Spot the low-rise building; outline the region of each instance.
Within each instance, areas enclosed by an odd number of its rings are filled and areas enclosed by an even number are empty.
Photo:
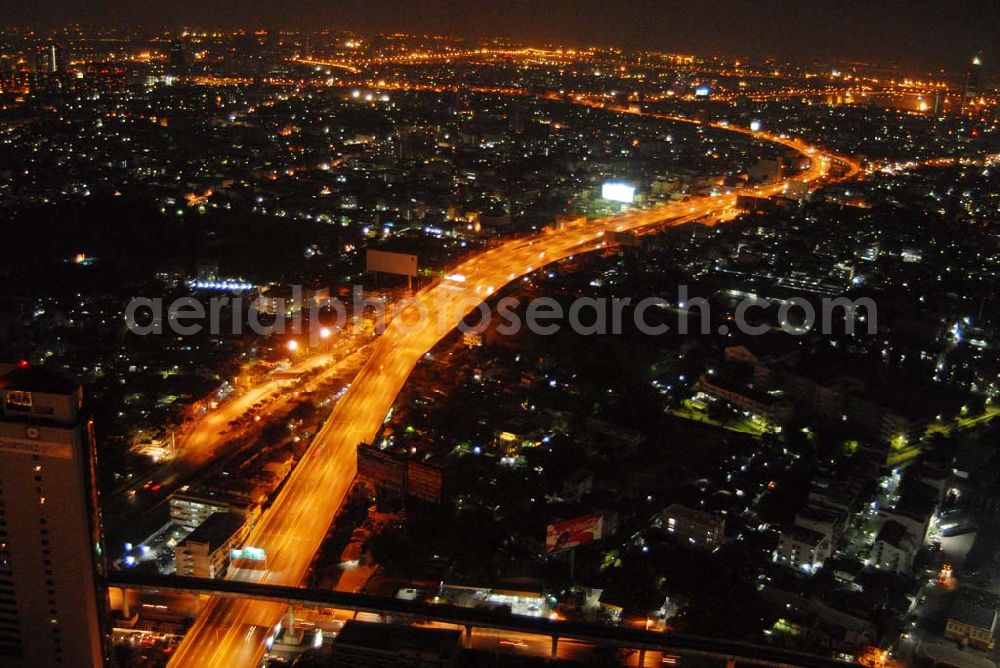
[[[293,468],[294,460],[291,454],[286,453],[273,459],[264,464],[253,476],[253,480],[259,484],[265,489],[268,494],[272,493],[288,476]]]
[[[250,525],[247,517],[237,513],[214,513],[175,548],[175,567],[177,575],[207,578],[220,578],[224,576],[229,565],[231,550],[240,546],[249,534]]]
[[[886,519],[887,523],[894,522],[903,525],[919,547],[925,542],[929,531],[930,524],[934,511],[934,507],[924,508],[919,508],[908,506],[901,506],[898,503],[896,508],[886,509],[880,509],[878,514],[880,518]]]
[[[844,523],[844,515],[836,510],[809,505],[796,513],[794,525],[815,531],[827,537],[831,544],[836,544],[842,534]]]
[[[793,407],[789,402],[737,382],[727,379],[702,375],[697,382],[696,389],[722,399],[739,408],[777,423],[784,423],[791,419],[794,411]]]
[[[169,503],[171,521],[185,527],[196,528],[216,513],[234,513],[248,517],[251,526],[259,519],[261,512],[259,504],[255,503],[247,496],[227,491],[207,488],[198,488],[175,493],[170,496]]]
[[[771,630],[773,634],[787,634],[800,640],[806,639],[814,645],[832,651],[856,654],[876,641],[878,633],[871,621],[862,616],[841,610],[816,597],[805,597],[793,592],[770,586],[764,586],[760,591],[762,599],[775,607],[777,620]]]
[[[911,571],[919,545],[907,527],[899,522],[892,520],[885,523],[877,536],[871,551],[870,562],[876,569],[898,573],[907,573]]]
[[[877,394],[873,393],[864,395],[858,394],[847,396],[845,412],[851,419],[880,437],[885,443],[913,443],[920,439],[935,414],[935,409],[922,406],[917,400],[908,406],[885,406],[885,394]]]
[[[825,508],[842,513],[849,513],[854,510],[858,502],[858,496],[860,485],[857,480],[839,480],[822,479],[813,481],[810,487],[808,499],[810,507]]]
[[[832,543],[826,536],[818,532],[794,525],[781,531],[778,545],[772,555],[772,561],[794,568],[811,571],[821,566],[832,554]]]
[[[949,612],[943,637],[955,640],[983,649],[992,650],[995,643],[994,638],[997,622],[997,611],[970,591],[963,589],[958,592]]]
[[[329,303],[330,297],[330,292],[328,287],[312,288],[304,288],[300,286],[279,286],[263,290],[253,305],[256,310],[262,313],[287,317],[311,307],[318,308]]]
[[[661,519],[662,526],[666,532],[695,547],[712,550],[721,545],[724,537],[725,519],[714,514],[688,508],[679,504],[673,504],[663,511]]]

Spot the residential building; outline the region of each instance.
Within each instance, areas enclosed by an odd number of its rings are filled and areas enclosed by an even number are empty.
[[[842,533],[844,525],[844,514],[831,509],[811,505],[802,509],[796,514],[794,524],[800,527],[812,530],[825,536],[832,544],[836,544]]]
[[[258,312],[276,316],[289,317],[298,312],[313,308],[319,308],[329,303],[330,295],[329,288],[303,288],[299,286],[284,286],[272,288],[263,292],[254,302],[254,307]]]
[[[832,554],[832,543],[826,536],[813,530],[794,525],[781,531],[778,545],[772,555],[772,561],[794,568],[811,571],[821,566]]]
[[[904,526],[913,539],[917,546],[922,545],[926,539],[934,512],[934,505],[926,509],[913,507],[901,507],[898,503],[896,508],[879,510],[879,517],[883,518],[890,522],[896,522]]]
[[[708,394],[725,400],[737,407],[776,423],[783,423],[791,419],[794,411],[792,405],[786,401],[750,387],[727,379],[702,375],[699,379],[696,388]]]
[[[911,572],[914,559],[919,546],[915,539],[906,526],[891,519],[884,524],[877,536],[871,551],[870,562],[876,569],[903,574]]]
[[[714,514],[688,508],[679,504],[673,504],[663,511],[660,521],[665,531],[682,541],[698,548],[712,550],[721,545],[724,539],[725,519]]]
[[[994,637],[997,624],[997,612],[995,607],[991,607],[971,590],[963,589],[958,592],[949,612],[944,633],[945,638],[962,642],[981,649],[992,650],[995,644]]]

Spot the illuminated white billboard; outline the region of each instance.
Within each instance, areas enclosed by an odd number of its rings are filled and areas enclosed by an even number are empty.
[[[634,187],[624,183],[610,182],[602,184],[602,198],[612,201],[627,203],[633,203],[634,199],[635,191]]]

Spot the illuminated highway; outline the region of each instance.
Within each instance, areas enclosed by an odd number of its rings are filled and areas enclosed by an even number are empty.
[[[256,414],[261,420],[258,427],[266,424],[288,406],[300,392],[312,391],[321,384],[338,378],[349,380],[362,365],[369,343],[360,344],[352,340],[337,344],[337,349],[306,356],[282,372],[286,377],[318,372],[305,381],[289,383],[270,376],[251,388],[237,395],[195,421],[188,434],[178,440],[178,447],[169,460],[147,475],[138,478],[116,492],[102,497],[102,504],[109,516],[122,518],[117,525],[105,524],[105,535],[120,540],[134,541],[147,535],[162,523],[153,510],[168,502],[170,493],[187,484],[193,484],[218,472],[218,465],[239,452],[240,445],[247,437],[257,433],[255,427],[230,426],[231,422],[244,418],[249,410],[261,402],[265,404]],[[156,520],[155,525],[149,522],[150,517]]]
[[[254,405],[270,398],[284,388],[287,384],[273,377],[269,377],[258,384],[233,398],[219,407],[200,418],[194,428],[184,439],[179,448],[178,457],[193,464],[201,464],[210,459],[216,454],[219,447],[233,436],[228,433],[230,423],[244,416]],[[303,375],[318,369],[325,369],[320,378],[329,377],[341,369],[343,365],[350,365],[356,351],[339,351],[309,355],[283,372],[287,376]]]
[[[301,582],[356,474],[356,445],[374,441],[393,402],[420,358],[456,326],[461,318],[501,287],[552,262],[607,246],[610,232],[643,232],[665,224],[679,224],[723,212],[736,204],[736,194],[705,197],[605,218],[504,243],[457,266],[448,279],[417,292],[411,307],[396,316],[372,346],[371,355],[316,437],[301,464],[296,467],[277,500],[254,529],[246,544],[266,550],[268,571],[233,570],[230,577],[272,584],[297,585]],[[205,668],[256,665],[264,652],[266,639],[284,611],[279,604],[217,598],[209,599],[169,665]],[[827,176],[833,162],[846,166],[846,178],[858,173],[858,164],[820,151],[799,141],[733,127],[713,126],[785,145],[811,158],[810,168],[793,176],[796,180],[813,181]],[[787,187],[784,181],[747,191],[758,196],[778,195]]]

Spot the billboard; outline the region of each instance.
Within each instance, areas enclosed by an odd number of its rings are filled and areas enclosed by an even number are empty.
[[[607,182],[602,185],[602,198],[612,201],[627,203],[631,203],[634,201],[635,189],[634,187],[624,183],[614,182]]]
[[[439,467],[408,459],[405,455],[380,450],[370,445],[362,444],[357,447],[357,474],[360,479],[373,483],[386,493],[408,496],[436,503],[441,502],[443,473]]]
[[[248,547],[231,549],[230,554],[230,561],[233,567],[254,570],[267,570],[267,557],[265,551],[261,548],[246,546]]]
[[[357,449],[357,473],[358,477],[374,484],[389,492],[402,493],[406,483],[406,462],[399,456],[392,453],[382,451],[370,445],[359,445]]]
[[[599,512],[548,524],[546,535],[546,552],[552,552],[570,549],[592,541],[601,539],[605,534],[605,513]]]
[[[366,249],[366,267],[368,271],[387,273],[413,277],[417,276],[417,255],[378,250]]]
[[[437,503],[441,502],[442,486],[442,470],[437,467],[410,460],[408,464],[407,475],[407,489],[410,496],[427,501]]]

